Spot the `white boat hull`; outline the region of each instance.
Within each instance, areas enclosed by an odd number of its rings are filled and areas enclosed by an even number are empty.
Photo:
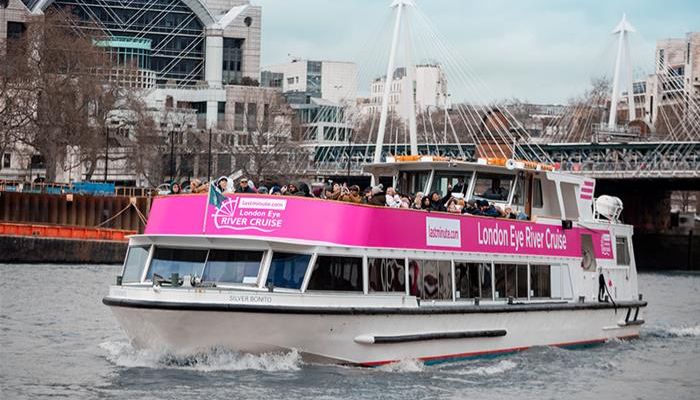
[[[497,353],[513,352],[536,346],[573,346],[597,343],[616,338],[638,337],[641,318],[635,323],[625,324],[628,308],[610,308],[544,311],[441,313],[362,313],[355,315],[348,313],[281,312],[272,308],[258,311],[226,311],[182,310],[113,306],[112,310],[134,345],[140,348],[159,348],[181,355],[194,354],[220,348],[249,353],[262,353],[297,349],[307,360],[372,366],[405,359],[419,359],[427,362]],[[465,338],[439,338],[448,334],[464,334],[477,336]],[[499,336],[479,337],[481,332],[500,332]],[[630,315],[634,316],[636,307],[632,307]],[[382,339],[393,343],[379,343]]]

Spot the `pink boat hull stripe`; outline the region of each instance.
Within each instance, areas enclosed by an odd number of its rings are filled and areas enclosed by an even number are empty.
[[[145,231],[146,235],[218,235],[250,237],[337,244],[343,246],[421,250],[438,250],[502,254],[519,254],[566,257],[581,257],[581,234],[591,234],[595,258],[613,259],[610,231],[578,228],[564,230],[558,225],[484,217],[356,205],[348,203],[289,196],[229,195],[219,210],[208,204],[207,195],[183,195],[155,198]]]

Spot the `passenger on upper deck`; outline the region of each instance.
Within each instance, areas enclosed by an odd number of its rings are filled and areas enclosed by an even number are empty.
[[[411,209],[421,209],[422,207],[422,201],[424,196],[422,192],[417,192],[413,201],[410,206]]]
[[[289,195],[289,196],[293,195],[298,192],[297,186],[295,184],[291,183],[290,184],[283,187],[282,187],[281,191],[283,195]]]
[[[386,205],[393,208],[399,208],[401,205],[401,199],[399,195],[398,195],[393,187],[389,187],[386,191],[385,198]]]
[[[446,211],[445,203],[448,201],[451,195],[450,191],[452,190],[452,186],[448,186],[448,193],[445,197],[441,197],[440,193],[436,191],[432,192],[430,196],[430,211]]]
[[[226,193],[228,189],[228,178],[224,176],[221,176],[216,182],[216,189],[218,189],[220,193]]]
[[[182,192],[181,187],[179,183],[172,183],[170,193],[168,194],[182,194]]]
[[[339,199],[340,201],[354,203],[358,204],[362,202],[362,197],[360,194],[360,188],[356,185],[352,185],[349,189],[345,188],[341,189],[341,195]]]
[[[294,196],[307,197],[313,197],[310,190],[309,186],[305,183],[304,184],[303,182],[299,184],[299,188],[297,192],[293,194]]]
[[[386,206],[386,194],[383,190],[383,184],[378,184],[380,185],[374,186],[371,190],[371,196],[368,200],[367,204],[371,205],[380,206]]]
[[[255,193],[255,191],[249,186],[249,182],[247,178],[241,178],[239,182],[239,185],[235,192],[238,193]]]
[[[341,192],[341,187],[338,183],[334,183],[331,185],[326,185],[322,194],[322,198],[324,198],[330,200],[339,200],[340,197],[342,193]]]

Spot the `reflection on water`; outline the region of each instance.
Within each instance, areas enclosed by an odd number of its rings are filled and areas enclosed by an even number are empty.
[[[109,399],[154,398],[182,399],[203,398],[285,398],[294,399],[383,398],[394,399],[417,398],[558,398],[597,399],[614,397],[618,399],[656,398],[697,399],[700,388],[696,377],[700,362],[700,274],[640,274],[640,289],[650,304],[643,317],[647,320],[640,339],[628,342],[612,341],[600,346],[579,350],[536,348],[512,355],[428,366],[412,359],[373,369],[306,364],[297,352],[254,356],[219,350],[188,357],[175,357],[167,353],[132,349],[101,299],[119,269],[113,266],[0,265],[0,399],[19,399],[59,397],[82,399],[105,398]]]

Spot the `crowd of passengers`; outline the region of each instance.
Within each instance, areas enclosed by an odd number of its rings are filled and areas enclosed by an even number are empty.
[[[228,177],[223,176],[214,181],[214,189],[221,193],[252,193],[285,196],[296,196],[307,197],[359,204],[397,208],[465,214],[502,218],[526,220],[528,216],[521,212],[516,212],[510,207],[502,208],[484,199],[466,200],[463,193],[464,187],[462,182],[458,183],[454,188],[450,185],[445,195],[437,191],[427,194],[418,192],[413,195],[400,193],[393,187],[384,188],[382,184],[361,189],[358,185],[348,185],[344,183],[330,182],[321,188],[313,190],[305,183],[281,185],[263,186],[256,187],[253,182],[245,178],[240,178],[236,185],[231,185]],[[195,178],[185,190],[177,183],[172,184],[170,194],[199,193],[206,193],[209,189],[209,184]]]

